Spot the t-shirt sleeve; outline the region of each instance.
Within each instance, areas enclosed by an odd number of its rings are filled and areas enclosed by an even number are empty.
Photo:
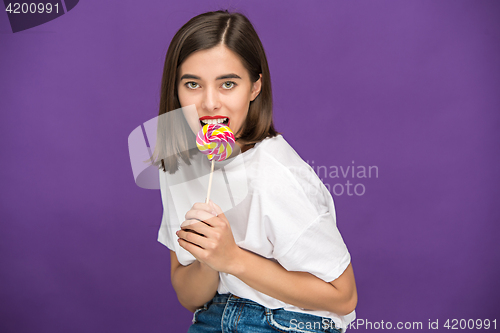
[[[278,164],[272,165],[273,160],[269,159],[264,179],[257,184],[256,190],[259,194],[261,208],[264,214],[262,222],[266,231],[267,238],[273,245],[273,257],[286,269],[290,271],[303,271],[308,272],[327,282],[331,282],[340,276],[350,263],[350,255],[336,224],[335,209],[332,196],[314,172],[307,165],[294,168],[285,168]]]
[[[166,222],[165,215],[165,210],[162,215],[162,218],[160,228],[158,234],[158,242],[159,242],[164,245],[171,250],[174,251],[176,250],[174,244],[172,240],[171,234],[173,230],[170,230],[168,223]]]
[[[161,169],[160,171],[160,187],[163,210],[160,228],[158,234],[158,241],[173,251],[176,251],[176,247],[173,241],[173,236],[178,229],[176,221],[171,221],[176,217],[176,213],[172,214],[170,210],[173,209],[172,205],[172,201],[170,197],[171,194],[166,182],[165,175]]]
[[[327,282],[330,282],[338,278],[344,271],[350,263],[350,254],[336,226],[335,219],[330,212],[328,212],[319,216],[302,232],[285,253],[276,259],[283,267],[289,271],[303,271],[308,272]]]
[[[196,259],[191,254],[180,246],[177,241],[176,231],[180,229],[180,222],[174,206],[171,191],[167,185],[166,176],[164,172],[160,170],[160,185],[163,210],[161,224],[158,234],[158,241],[176,253],[177,258],[180,263],[185,266],[193,262]]]

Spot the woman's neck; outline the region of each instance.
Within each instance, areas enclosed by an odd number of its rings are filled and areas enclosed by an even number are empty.
[[[250,143],[248,144],[243,142],[239,140],[236,140],[236,144],[239,148],[240,152],[243,153],[248,150],[254,147],[255,143]]]
[[[255,144],[249,144],[247,145],[246,145],[242,147],[241,148],[241,152],[243,153],[248,150],[254,147]]]

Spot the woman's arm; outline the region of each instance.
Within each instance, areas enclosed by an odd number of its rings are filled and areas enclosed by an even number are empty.
[[[179,302],[187,309],[193,312],[207,302],[211,300],[216,293],[218,287],[219,277],[219,272],[215,271],[205,264],[201,263],[197,260],[187,266],[184,266],[180,264],[174,251],[170,251],[171,261],[171,279],[173,287],[176,292]]]
[[[186,220],[178,233],[180,245],[195,256],[200,262],[204,262],[215,270],[234,275],[251,287],[259,291],[284,302],[298,307],[316,310],[327,310],[341,315],[345,315],[353,311],[357,303],[357,294],[352,266],[350,264],[342,275],[334,281],[328,283],[307,272],[290,272],[277,263],[240,248],[235,243],[227,220],[219,207],[200,203],[195,205],[186,215]],[[191,230],[197,233],[186,231]]]
[[[303,308],[315,310],[326,310],[341,315],[347,315],[355,309],[357,302],[357,296],[352,265],[350,264],[341,276],[332,282],[328,283],[307,272],[298,272],[288,271],[279,264],[240,248],[243,252],[239,257],[239,262],[229,274],[234,275],[251,287],[263,293],[287,303]]]

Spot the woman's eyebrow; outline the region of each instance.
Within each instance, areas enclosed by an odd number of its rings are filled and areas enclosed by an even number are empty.
[[[216,80],[227,79],[241,79],[241,77],[236,74],[232,73],[230,74],[228,74],[222,75],[216,78]]]
[[[227,79],[240,79],[242,78],[238,75],[233,73],[229,74],[222,75],[217,77],[216,80]],[[184,74],[180,79],[180,80],[189,79],[201,80],[201,78],[195,75],[189,74]]]
[[[185,74],[179,79],[181,80],[188,79],[192,79],[201,80],[201,78],[197,76],[190,74]]]

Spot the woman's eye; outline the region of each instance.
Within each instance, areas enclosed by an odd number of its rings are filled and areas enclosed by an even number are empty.
[[[199,87],[198,83],[194,82],[187,82],[186,85],[189,89],[195,89]]]
[[[236,84],[233,82],[231,81],[227,81],[223,83],[222,87],[225,89],[233,89],[231,88],[235,87]]]

